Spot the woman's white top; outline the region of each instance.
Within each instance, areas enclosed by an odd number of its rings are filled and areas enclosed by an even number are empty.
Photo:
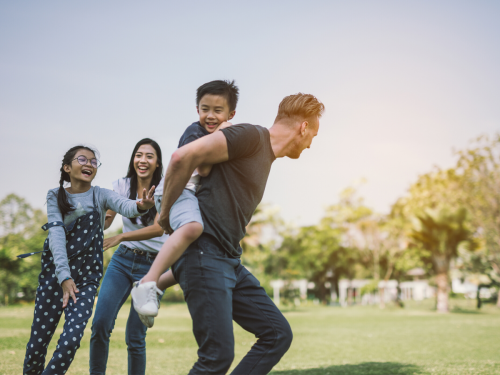
[[[163,244],[167,239],[168,235],[164,234],[159,237],[155,237],[147,240],[135,241],[123,241],[122,244],[130,248],[143,250],[151,252],[158,252]],[[113,182],[113,190],[122,196],[128,198],[130,194],[130,178],[122,178]],[[134,231],[145,227],[142,223],[140,218],[136,218],[137,224],[135,224],[128,218],[123,215],[123,233]],[[151,222],[148,226],[155,224]]]

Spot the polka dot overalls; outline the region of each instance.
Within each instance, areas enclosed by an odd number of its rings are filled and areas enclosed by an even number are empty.
[[[62,374],[66,373],[80,344],[87,323],[92,314],[94,300],[103,272],[102,252],[103,246],[103,233],[100,221],[100,217],[94,197],[94,211],[80,217],[66,227],[62,222],[53,222],[45,224],[42,229],[46,230],[55,226],[65,227],[68,259],[72,277],[79,291],[76,295],[77,300],[76,305],[71,297],[66,308],[62,309],[63,291],[56,277],[52,254],[49,248],[49,238],[45,241],[41,259],[42,270],[39,276],[39,283],[36,294],[36,302],[30,339],[27,345],[23,370],[23,374]],[[65,324],[56,349],[44,371],[45,360],[48,346],[59,322],[63,310],[65,315]],[[35,254],[30,253],[18,256],[22,258]]]

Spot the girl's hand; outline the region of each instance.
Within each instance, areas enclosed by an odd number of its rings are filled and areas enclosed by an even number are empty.
[[[119,245],[122,241],[122,235],[120,234],[118,235],[104,239],[103,244],[103,252],[115,246]]]
[[[61,285],[63,290],[63,306],[61,307],[65,308],[68,304],[69,297],[71,296],[71,297],[76,305],[77,300],[76,297],[76,293],[80,293],[76,286],[73,280],[74,279],[69,279],[64,281]]]
[[[149,209],[153,207],[155,203],[154,200],[154,196],[155,186],[152,186],[148,193],[147,191],[146,193],[146,189],[143,189],[142,200],[136,202],[139,209],[144,211]]]

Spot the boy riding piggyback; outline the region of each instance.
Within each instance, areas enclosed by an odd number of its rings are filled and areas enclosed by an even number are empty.
[[[163,273],[177,261],[190,244],[196,240],[203,232],[203,222],[195,193],[200,183],[200,178],[208,176],[213,165],[202,165],[195,170],[182,193],[172,207],[169,215],[171,228],[173,232],[164,244],[149,271],[139,283],[132,290],[134,305],[143,322],[151,322],[151,318],[157,315],[158,309],[157,294],[162,294],[162,290],[176,283],[171,272]],[[179,142],[179,148],[204,136],[231,125],[228,121],[234,117],[238,98],[238,89],[233,82],[217,80],[204,84],[198,88],[196,98],[199,121],[193,123],[186,129]],[[162,179],[155,191],[155,203],[159,214],[161,210],[164,180]],[[146,315],[149,319],[144,319]]]

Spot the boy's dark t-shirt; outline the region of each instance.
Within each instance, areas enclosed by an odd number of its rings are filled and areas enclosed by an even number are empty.
[[[241,257],[241,251],[239,243],[246,233],[246,227],[263,195],[272,164],[276,158],[272,149],[268,129],[257,125],[245,124],[237,124],[221,130],[226,136],[229,160],[213,166],[210,175],[202,179],[197,195],[204,224],[204,232],[214,237],[231,257]]]
[[[206,129],[202,127],[198,120],[189,126],[188,126],[185,131],[181,137],[179,141],[178,148],[206,135],[210,134]]]

